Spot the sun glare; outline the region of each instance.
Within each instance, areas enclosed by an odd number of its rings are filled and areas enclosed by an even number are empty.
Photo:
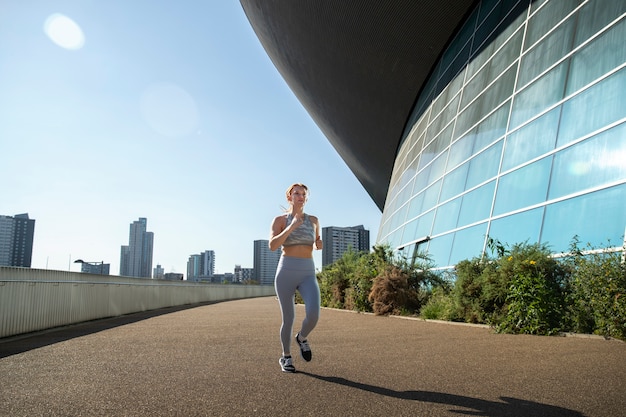
[[[61,47],[66,49],[75,50],[82,48],[85,43],[85,38],[83,32],[77,23],[68,17],[58,13],[56,13],[49,16],[44,23],[44,31],[49,38],[56,44]]]

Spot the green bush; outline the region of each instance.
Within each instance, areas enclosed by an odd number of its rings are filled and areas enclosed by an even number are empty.
[[[455,303],[450,291],[443,286],[439,286],[432,290],[426,302],[420,310],[420,316],[426,319],[434,319],[439,320],[454,321],[458,320],[456,313],[457,311]]]
[[[579,240],[575,236],[570,249],[571,256],[565,260],[565,264],[573,271],[567,284],[567,318],[573,332],[592,333],[626,340],[626,266],[623,258],[626,248],[619,252],[612,252],[605,249],[599,251],[588,244],[585,253],[579,248]]]

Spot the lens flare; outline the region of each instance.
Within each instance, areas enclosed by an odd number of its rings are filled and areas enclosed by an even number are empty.
[[[66,49],[75,50],[82,48],[85,43],[85,37],[79,25],[67,16],[57,13],[56,13],[49,16],[44,23],[44,31],[49,38],[56,44],[61,47]]]

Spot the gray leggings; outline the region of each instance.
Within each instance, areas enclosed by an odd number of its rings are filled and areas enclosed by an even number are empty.
[[[282,317],[280,332],[283,353],[290,353],[291,340],[295,318],[295,291],[299,292],[305,304],[305,315],[300,332],[301,340],[306,339],[318,322],[320,311],[320,292],[315,273],[314,262],[312,258],[301,258],[281,256],[275,278],[275,289],[280,305]]]

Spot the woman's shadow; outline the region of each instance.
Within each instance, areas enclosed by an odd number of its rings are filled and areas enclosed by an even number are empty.
[[[553,417],[584,417],[580,412],[559,407],[515,398],[501,397],[502,402],[491,401],[475,398],[451,394],[427,391],[397,391],[382,387],[351,381],[340,377],[316,375],[308,372],[298,371],[298,373],[320,380],[390,397],[408,400],[445,404],[463,409],[449,410],[458,414],[497,417],[526,417],[530,416]]]

